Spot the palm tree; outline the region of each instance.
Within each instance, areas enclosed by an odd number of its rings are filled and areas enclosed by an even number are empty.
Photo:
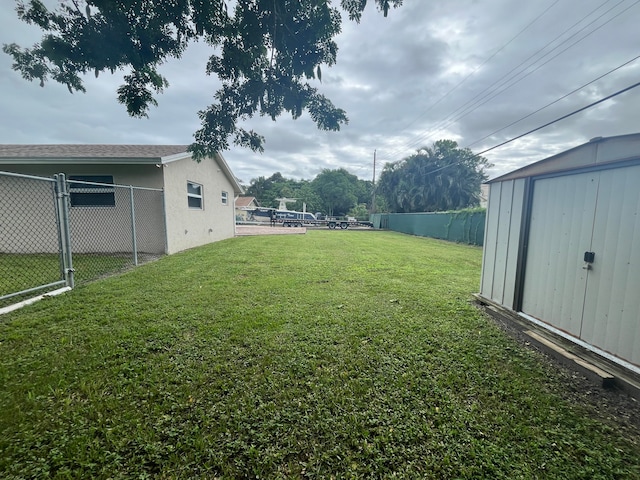
[[[420,212],[452,210],[473,206],[479,204],[480,184],[487,178],[484,171],[489,165],[486,159],[475,155],[468,149],[459,149],[456,142],[449,140],[439,140],[430,147],[422,147],[417,153],[399,161],[386,164],[381,175],[377,190],[383,195],[392,211],[401,212]]]

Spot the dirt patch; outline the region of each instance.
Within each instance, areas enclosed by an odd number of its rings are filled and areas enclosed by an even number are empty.
[[[558,373],[564,388],[557,392],[566,400],[583,409],[593,418],[605,423],[618,430],[624,431],[625,436],[630,439],[635,438],[635,442],[640,441],[640,401],[625,391],[617,387],[605,388],[599,385],[576,369],[572,369],[568,364],[561,362],[538,347],[532,342],[530,337],[523,332],[521,328],[510,321],[498,318],[488,312],[485,312],[500,328],[513,338],[526,347],[537,351],[543,359],[551,365]]]

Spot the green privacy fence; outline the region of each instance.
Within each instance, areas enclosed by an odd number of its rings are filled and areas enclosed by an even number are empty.
[[[455,242],[483,246],[486,211],[474,209],[450,212],[428,213],[402,213],[374,214],[370,216],[374,228],[390,230],[413,235],[436,238]]]

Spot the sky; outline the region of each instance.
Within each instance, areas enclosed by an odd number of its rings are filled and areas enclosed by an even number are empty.
[[[386,19],[370,1],[359,25],[343,15],[342,33],[336,39],[339,48],[337,65],[322,68],[322,80],[311,83],[337,106],[346,110],[350,122],[338,132],[320,132],[307,114],[294,121],[286,114],[274,121],[260,116],[243,125],[267,137],[263,154],[234,146],[222,154],[236,176],[245,184],[258,177],[279,172],[287,178],[311,180],[324,169],[344,168],[365,181],[373,179],[375,159],[377,177],[386,163],[400,160],[440,139],[454,139],[460,147],[479,153],[637,83],[640,78],[640,56],[640,0],[547,0],[523,2],[519,0],[404,0],[404,6],[390,10]],[[43,89],[38,82],[28,82],[11,69],[11,58],[0,51],[0,143],[189,144],[200,125],[197,112],[212,103],[219,81],[203,72],[211,49],[202,42],[191,45],[181,59],[169,61],[159,69],[170,84],[145,119],[131,119],[116,98],[116,90],[122,81],[122,74],[85,77],[86,93],[69,93],[66,87],[49,80]],[[581,144],[592,138],[640,132],[640,88],[636,88],[573,116],[482,155],[493,165],[486,173],[492,178]],[[41,39],[41,31],[18,20],[13,0],[3,0],[0,5],[0,44],[17,43],[26,48]]]

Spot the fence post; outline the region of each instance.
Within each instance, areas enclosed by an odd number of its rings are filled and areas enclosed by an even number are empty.
[[[136,231],[135,213],[134,200],[134,187],[130,185],[130,197],[131,215],[132,237],[133,259],[135,266],[138,266],[137,248]]]
[[[56,180],[57,203],[58,217],[60,220],[60,243],[62,252],[63,266],[63,271],[66,283],[70,288],[74,288],[74,273],[72,257],[69,210],[69,194],[65,174],[61,173],[54,176]]]

